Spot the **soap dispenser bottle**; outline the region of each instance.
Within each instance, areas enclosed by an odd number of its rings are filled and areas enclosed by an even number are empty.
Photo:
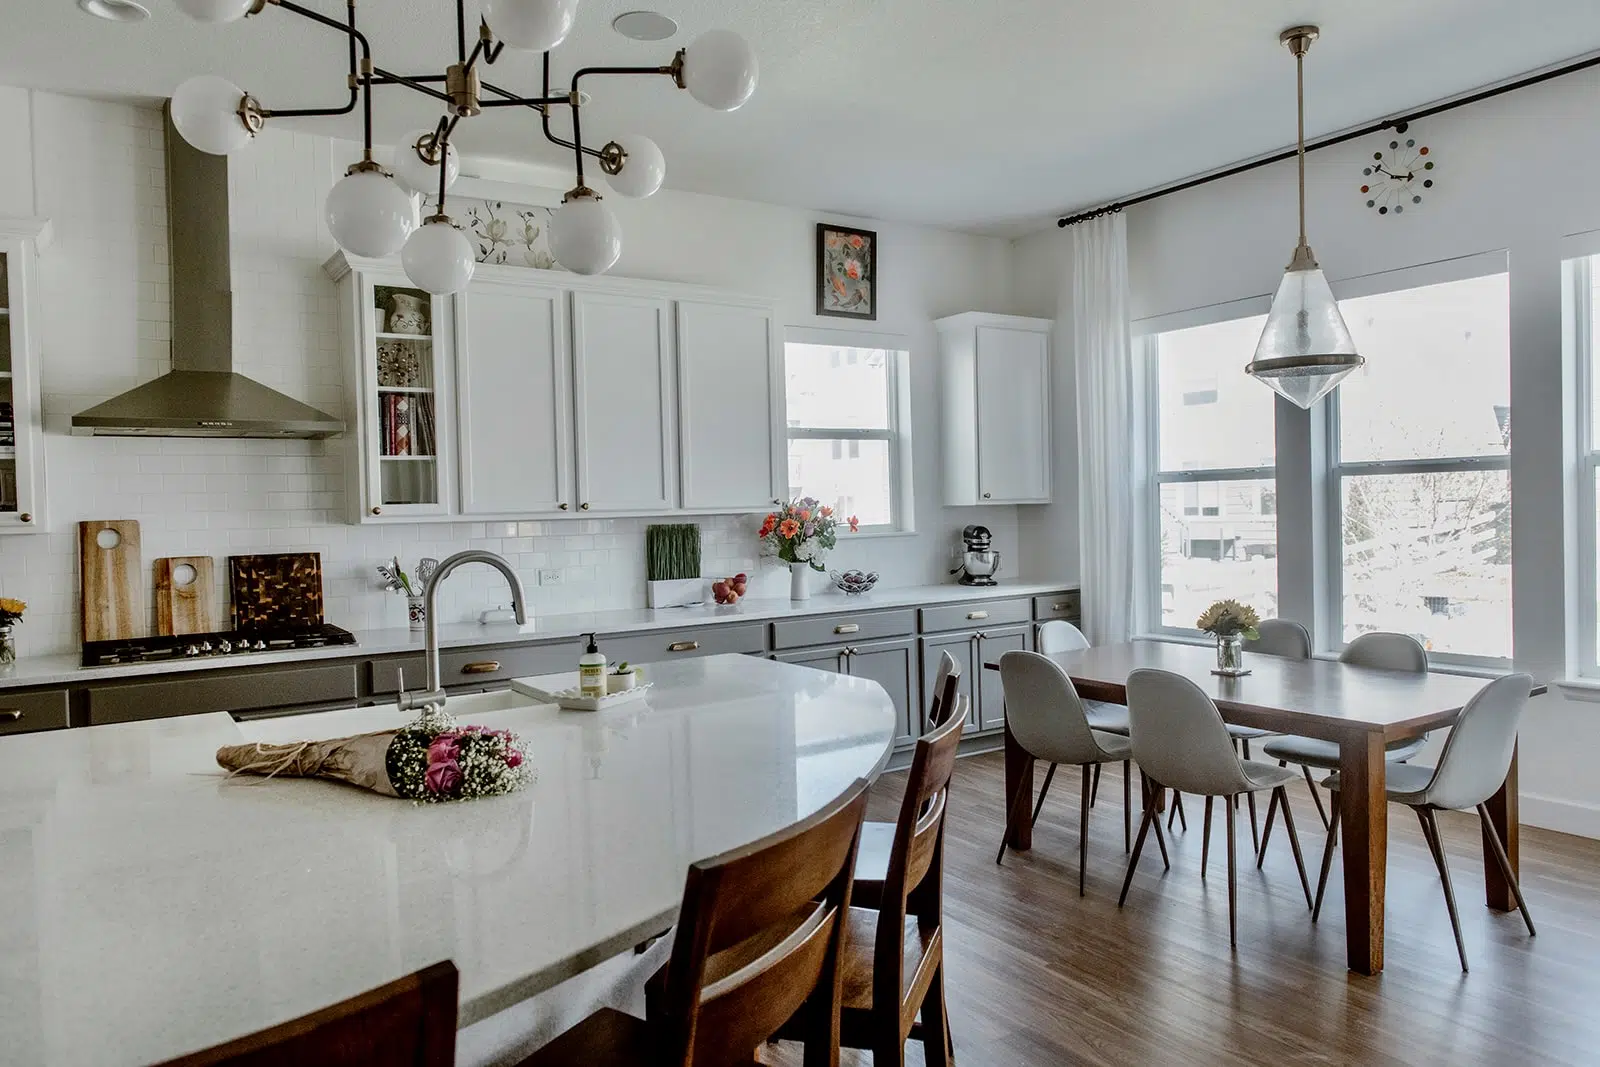
[[[605,696],[607,692],[606,670],[607,660],[597,647],[596,635],[592,633],[587,636],[587,649],[579,661],[580,693],[585,698],[597,698]]]

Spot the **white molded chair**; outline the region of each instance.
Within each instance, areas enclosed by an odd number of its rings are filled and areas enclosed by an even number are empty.
[[[1043,654],[1013,650],[1001,656],[1000,670],[1006,704],[1007,729],[1017,744],[1033,758],[1051,763],[1032,816],[1036,822],[1058,763],[1079,766],[1083,779],[1080,815],[1080,895],[1084,894],[1090,791],[1090,768],[1104,762],[1124,761],[1125,842],[1131,834],[1130,793],[1126,777],[1131,745],[1128,738],[1092,728],[1076,691],[1065,671]],[[1005,831],[995,862],[1001,863],[1012,826],[1026,811],[1027,794],[1020,789],[1008,804]]]
[[[1036,640],[1036,651],[1044,655],[1072,652],[1090,648],[1092,644],[1077,626],[1064,620],[1052,620],[1040,624]],[[1124,705],[1096,700],[1082,700],[1090,728],[1127,737],[1129,730],[1127,709]],[[1090,798],[1091,807],[1096,802],[1100,780],[1100,764],[1094,766]],[[1125,795],[1130,792],[1125,782]]]
[[[1282,619],[1267,619],[1259,623],[1257,639],[1243,641],[1243,649],[1248,652],[1300,660],[1309,659],[1312,654],[1311,638],[1307,629],[1299,623]]]
[[[1370,632],[1359,636],[1348,644],[1340,657],[1340,662],[1367,668],[1423,673],[1428,670],[1427,653],[1421,643],[1409,635],[1385,632]],[[1279,765],[1300,764],[1325,828],[1331,826],[1331,813],[1325,812],[1310,768],[1336,772],[1340,764],[1339,747],[1335,742],[1292,735],[1282,735],[1270,739],[1262,745],[1263,755],[1280,760]],[[1387,747],[1386,760],[1390,763],[1401,763],[1414,757],[1426,744],[1426,736],[1409,740],[1395,742]],[[1274,813],[1269,809],[1260,847],[1263,851],[1272,828]]]
[[[1511,674],[1492,681],[1467,704],[1450,733],[1436,768],[1398,764],[1387,767],[1386,793],[1388,802],[1409,805],[1416,813],[1439,872],[1463,973],[1469,970],[1447,861],[1435,816],[1436,811],[1475,808],[1479,816],[1484,841],[1509,885],[1530,935],[1536,934],[1530,912],[1485,804],[1503,785],[1515,750],[1519,720],[1531,695],[1532,679],[1528,674]],[[1313,914],[1313,923],[1318,919],[1338,836],[1339,776],[1336,772],[1323,782],[1332,795],[1335,818],[1325,848]]]
[[[1210,825],[1214,800],[1220,796],[1227,830],[1230,929],[1230,942],[1237,946],[1236,849],[1235,810],[1230,798],[1270,789],[1276,800],[1285,800],[1284,785],[1296,777],[1293,771],[1269,764],[1240,759],[1216,705],[1196,684],[1180,675],[1153,669],[1139,669],[1131,673],[1126,684],[1132,729],[1130,737],[1133,757],[1155,788],[1168,787],[1206,798],[1205,833],[1202,848],[1202,878],[1208,857]],[[1125,902],[1148,829],[1154,821],[1159,838],[1159,819],[1148,799],[1118,904]],[[1292,816],[1285,801],[1285,822],[1309,909],[1312,903],[1310,888]]]

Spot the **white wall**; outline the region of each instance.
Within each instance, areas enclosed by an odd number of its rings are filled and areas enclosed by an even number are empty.
[[[71,650],[77,635],[76,521],[128,517],[141,521],[145,562],[164,555],[316,550],[323,552],[328,620],[353,628],[403,624],[403,603],[376,590],[371,565],[398,552],[408,564],[471,546],[501,551],[517,565],[540,614],[643,605],[643,519],[357,527],[342,524],[344,480],[335,451],[317,442],[151,440],[71,437],[63,433],[68,415],[166,370],[170,335],[163,158],[159,113],[124,105],[0,87],[0,215],[50,217],[57,237],[40,265],[50,533],[0,539],[0,592],[31,603],[19,640],[24,655]],[[319,266],[334,249],[321,222],[321,200],[350,147],[321,138],[269,130],[231,169],[236,358],[242,371],[315,406],[343,411],[334,288]],[[1016,508],[946,509],[941,506],[933,318],[966,310],[1009,311],[1010,246],[1002,240],[865,221],[879,232],[883,274],[877,330],[905,335],[911,342],[917,536],[848,543],[834,553],[833,565],[879,570],[886,586],[942,581],[961,525],[983,521],[1012,559],[1016,549]],[[787,324],[830,326],[812,315],[813,225],[825,216],[781,207],[666,192],[647,202],[617,202],[627,241],[617,275],[689,281],[776,297]],[[756,572],[754,521],[734,516],[702,520],[706,573]],[[491,575],[466,573],[453,585],[443,617],[464,618],[506,598]],[[565,585],[538,589],[539,568],[563,569]],[[782,595],[784,576],[772,571],[757,589]]]
[[[1368,138],[1309,156],[1309,236],[1320,262],[1337,287],[1338,281],[1494,250],[1506,250],[1511,267],[1512,397],[1517,429],[1513,458],[1516,664],[1544,681],[1567,675],[1576,652],[1574,539],[1571,442],[1577,408],[1562,345],[1559,269],[1565,236],[1600,229],[1600,140],[1594,126],[1600,77],[1588,72],[1435,117],[1413,126],[1407,135],[1431,147],[1437,183],[1421,205],[1383,218],[1363,206],[1361,168],[1390,137]],[[1296,240],[1293,162],[1217,182],[1129,210],[1130,275],[1135,319],[1271,294]],[[1600,719],[1594,706],[1554,692],[1531,705],[1521,736],[1523,821],[1600,837],[1600,779],[1593,774],[1591,754],[1600,750]],[[1045,271],[1055,261],[1048,251],[1070,240],[1053,228],[1016,243],[1014,261],[1019,280],[1019,311],[1068,317],[1071,309],[1030,302],[1021,294],[1022,274]],[[1034,281],[1045,300],[1055,282]],[[1024,519],[1023,544],[1033,544]]]

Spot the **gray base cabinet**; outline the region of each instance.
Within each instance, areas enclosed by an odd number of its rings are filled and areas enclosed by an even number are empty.
[[[896,746],[913,743],[921,730],[920,695],[923,687],[918,680],[916,639],[907,637],[894,639],[779,653],[772,657],[777,661],[868,679],[881,685],[893,701],[897,711]]]
[[[978,657],[975,633],[955,633],[920,639],[923,690],[931,701],[942,653],[948,652],[954,659],[960,672],[958,693],[968,699],[968,711],[964,733],[978,729],[978,701],[974,696],[974,681],[982,671],[982,664]],[[926,702],[919,717],[926,719]],[[924,732],[929,724],[921,721],[920,727]]]
[[[979,719],[978,728],[985,731],[1002,729],[1005,723],[1004,694],[999,671],[983,670],[983,664],[997,661],[1005,653],[1011,651],[1032,651],[1034,647],[1032,625],[1023,625],[997,630],[979,630],[975,644],[978,651],[979,667],[978,676],[982,678],[977,710]]]

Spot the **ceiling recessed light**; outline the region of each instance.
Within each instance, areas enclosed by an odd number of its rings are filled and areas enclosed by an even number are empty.
[[[658,12],[641,10],[623,13],[614,19],[612,25],[615,31],[625,37],[640,41],[659,41],[668,39],[675,35],[679,27],[673,19]]]
[[[143,21],[149,18],[150,13],[147,8],[133,0],[77,0],[77,5],[84,13],[109,21],[123,23],[131,23]]]

